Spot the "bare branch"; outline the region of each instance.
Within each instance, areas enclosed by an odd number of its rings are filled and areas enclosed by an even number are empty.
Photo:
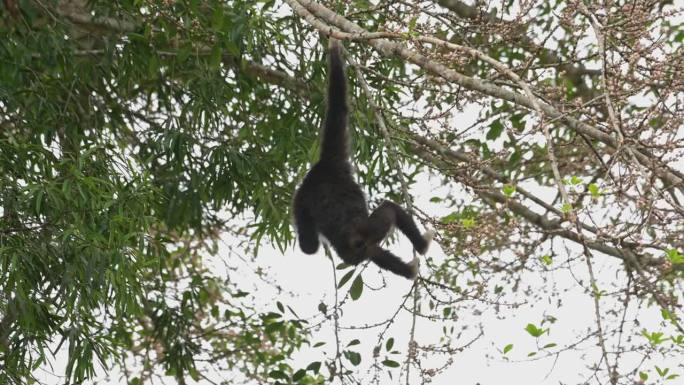
[[[535,110],[535,102],[528,97],[495,85],[486,81],[466,76],[418,53],[397,42],[379,38],[371,40],[368,43],[384,56],[398,56],[428,71],[471,90],[511,102],[517,105]],[[301,16],[310,21],[310,14],[317,16],[331,25],[350,33],[363,34],[368,32],[356,24],[335,13],[321,4],[308,0],[284,0]],[[544,114],[552,119],[557,119],[570,128],[586,136],[599,141],[614,149],[619,148],[618,142],[611,135],[583,122],[563,113],[547,103],[543,102],[538,105]],[[639,162],[648,167],[668,184],[672,188],[684,190],[684,175],[652,156],[649,151],[634,145],[635,149],[634,154]],[[315,22],[314,27],[324,26],[318,29],[327,35],[332,30],[330,26]],[[335,37],[340,38],[345,36],[336,33]]]

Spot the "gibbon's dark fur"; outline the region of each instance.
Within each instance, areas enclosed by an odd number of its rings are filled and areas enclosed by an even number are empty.
[[[379,246],[393,226],[397,226],[409,239],[417,251],[422,254],[426,253],[431,237],[431,233],[421,234],[410,215],[398,205],[386,200],[369,216],[366,200],[360,186],[354,181],[352,167],[348,160],[349,156],[347,125],[348,108],[346,98],[346,82],[341,43],[331,39],[329,49],[329,60],[327,109],[319,160],[306,175],[294,198],[294,214],[300,248],[305,254],[313,254],[319,249],[319,233],[325,237],[345,263],[356,265],[367,259],[371,260],[379,266],[401,276],[412,279],[417,275],[418,260],[414,259],[411,263],[406,263],[388,251]]]

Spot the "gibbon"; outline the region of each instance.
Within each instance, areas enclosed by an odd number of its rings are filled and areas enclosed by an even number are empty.
[[[295,194],[293,204],[295,221],[300,249],[307,254],[313,254],[319,249],[319,233],[325,237],[345,263],[356,265],[369,259],[382,268],[409,279],[415,279],[418,271],[418,259],[414,258],[410,263],[404,262],[395,255],[379,246],[394,225],[408,237],[416,251],[422,255],[426,252],[433,235],[431,231],[421,234],[411,216],[398,205],[390,201],[385,201],[369,215],[366,200],[361,189],[354,179],[352,166],[349,161],[347,125],[348,108],[346,98],[346,81],[341,42],[331,39],[329,46],[328,92],[327,107],[319,160],[307,174]]]

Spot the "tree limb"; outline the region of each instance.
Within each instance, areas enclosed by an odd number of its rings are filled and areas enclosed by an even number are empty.
[[[462,86],[467,89],[478,92],[513,103],[531,110],[535,110],[535,102],[526,96],[498,86],[486,81],[466,76],[408,48],[403,44],[385,39],[379,38],[368,41],[370,45],[383,55],[388,57],[397,56],[447,80]],[[337,14],[326,7],[311,0],[284,0],[297,14],[311,22],[311,17],[307,14],[313,14],[331,25],[317,23],[311,24],[325,34],[331,34],[332,29],[330,25],[335,26],[346,32],[357,34],[369,33],[365,29]],[[597,128],[565,114],[558,110],[550,104],[540,101],[539,108],[545,115],[552,119],[556,119],[575,131],[601,142],[613,149],[619,148],[618,141],[609,134]],[[669,187],[684,190],[684,174],[673,169],[654,157],[649,151],[634,144],[625,144],[625,146],[633,146],[635,156],[639,162],[650,169],[664,181]]]

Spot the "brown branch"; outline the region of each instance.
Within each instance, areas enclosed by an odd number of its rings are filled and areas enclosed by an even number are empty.
[[[575,232],[564,228],[561,225],[562,221],[558,219],[550,220],[546,216],[536,213],[526,206],[514,199],[507,197],[503,194],[493,189],[473,188],[474,193],[490,205],[497,203],[503,204],[511,211],[550,235],[556,235],[574,242],[580,244],[584,241],[587,247],[607,255],[621,259],[631,266],[637,260],[641,265],[654,266],[661,266],[664,261],[662,258],[656,258],[644,255],[638,255],[628,248],[620,248],[609,246],[603,242],[586,240],[586,237]],[[415,144],[409,143],[409,149],[411,152],[438,169],[444,169],[448,167],[439,167],[450,163],[444,161],[422,147]]]
[[[89,6],[84,2],[77,0],[75,1],[60,1],[55,7],[48,7],[38,0],[36,3],[47,12],[53,12],[57,15],[65,18],[74,24],[93,30],[101,30],[118,33],[126,33],[133,32],[140,29],[141,25],[130,20],[126,20],[119,18],[92,15],[87,12]]]
[[[452,11],[461,18],[473,21],[480,21],[488,23],[502,23],[511,26],[513,31],[517,32],[515,41],[523,48],[529,51],[538,51],[537,56],[541,65],[550,66],[554,66],[560,72],[565,73],[565,77],[577,88],[578,93],[582,96],[585,101],[596,97],[594,90],[588,87],[585,82],[583,76],[587,75],[594,76],[600,75],[600,70],[587,69],[583,64],[575,65],[564,60],[553,51],[537,44],[533,39],[526,35],[526,30],[522,25],[498,18],[495,13],[489,13],[481,12],[477,7],[469,5],[459,0],[436,0],[439,5]]]
[[[467,89],[508,101],[531,110],[535,110],[535,102],[525,95],[497,86],[489,82],[464,75],[440,63],[409,49],[403,44],[385,39],[380,38],[369,40],[368,44],[384,56],[393,57],[397,56],[451,82],[458,84]],[[368,33],[365,29],[339,15],[322,5],[310,0],[284,0],[299,15],[312,23],[315,28],[326,34],[330,33],[332,25],[348,33],[359,34]],[[538,108],[551,119],[556,119],[575,131],[601,142],[615,150],[619,147],[617,140],[609,134],[602,131],[595,127],[564,114],[548,103],[540,102]],[[634,155],[640,163],[648,167],[670,187],[675,187],[684,191],[684,175],[651,155],[648,150],[634,145]],[[312,19],[310,15],[314,15],[330,24],[326,24],[318,20]],[[335,38],[340,38],[339,34],[335,34]]]

